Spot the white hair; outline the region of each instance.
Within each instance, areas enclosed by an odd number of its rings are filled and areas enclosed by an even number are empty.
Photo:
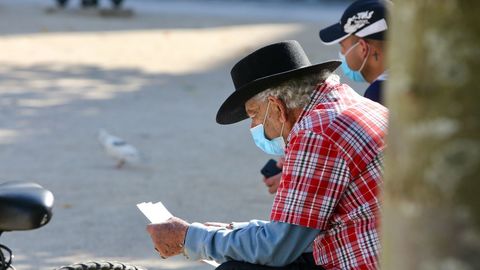
[[[312,74],[289,80],[279,85],[265,90],[255,95],[252,99],[263,102],[270,96],[273,96],[278,98],[285,102],[287,108],[290,109],[299,108],[303,108],[310,102],[311,96],[313,92],[319,84],[323,83],[326,79],[332,76],[338,77],[337,75],[329,73],[324,73],[319,76],[318,74]]]

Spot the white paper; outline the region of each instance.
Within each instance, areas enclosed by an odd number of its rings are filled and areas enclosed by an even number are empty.
[[[215,261],[211,260],[201,260],[204,262],[216,268],[219,266],[221,265]]]
[[[137,206],[140,210],[147,218],[151,223],[159,223],[167,221],[169,218],[173,217],[173,216],[160,201],[154,204],[151,202],[145,203],[147,202],[144,202],[142,203],[137,204]]]
[[[143,202],[136,205],[139,209],[147,218],[151,223],[159,223],[167,221],[169,218],[173,217],[173,216],[160,201],[154,204],[151,202]],[[215,267],[215,268],[219,266],[219,265],[221,265],[214,261],[210,260],[201,260],[204,262]]]

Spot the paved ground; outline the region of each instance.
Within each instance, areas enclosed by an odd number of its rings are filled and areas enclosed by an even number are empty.
[[[213,2],[199,10],[195,3],[180,1],[175,4],[162,2],[133,6],[137,14],[131,18],[102,18],[91,12],[68,11],[50,14],[43,12],[49,1],[10,1],[0,2],[0,180],[35,181],[53,191],[56,199],[53,220],[45,227],[34,231],[5,233],[0,241],[14,250],[17,269],[46,269],[78,261],[115,259],[156,269],[212,269],[198,262],[189,262],[180,256],[165,261],[158,258],[145,231],[146,221],[134,205],[139,202],[161,200],[176,215],[190,221],[243,221],[251,219],[267,219],[273,197],[268,194],[261,181],[258,170],[269,157],[260,152],[252,143],[246,122],[228,126],[217,125],[214,120],[219,104],[234,90],[229,75],[230,68],[239,58],[259,47],[279,40],[296,39],[302,43],[313,62],[336,58],[338,48],[321,46],[317,36],[318,28],[329,23],[341,13],[340,7],[314,5],[298,6],[231,3],[227,6]],[[116,170],[113,162],[104,155],[96,140],[96,131],[102,127],[136,145],[149,160],[146,164]]]

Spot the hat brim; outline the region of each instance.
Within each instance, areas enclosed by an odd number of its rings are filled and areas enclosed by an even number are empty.
[[[251,98],[257,94],[267,89],[282,83],[291,78],[299,76],[317,73],[321,74],[325,72],[331,73],[336,70],[341,63],[341,61],[336,60],[330,60],[322,63],[272,75],[260,78],[245,85],[233,92],[223,103],[217,113],[216,118],[216,122],[224,125],[238,122],[248,118],[248,116],[245,110],[245,103]]]
[[[329,45],[336,44],[340,42],[350,36],[352,34],[344,32],[342,25],[339,23],[337,23],[323,29],[319,32],[320,39],[324,44]]]

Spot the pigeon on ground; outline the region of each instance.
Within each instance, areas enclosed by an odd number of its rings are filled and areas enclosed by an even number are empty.
[[[124,140],[118,137],[114,136],[110,134],[104,129],[100,129],[98,133],[98,139],[106,152],[110,156],[117,160],[116,168],[119,169],[123,167],[127,163],[132,163],[134,164],[140,162],[140,155],[137,149],[133,146],[129,144]]]

